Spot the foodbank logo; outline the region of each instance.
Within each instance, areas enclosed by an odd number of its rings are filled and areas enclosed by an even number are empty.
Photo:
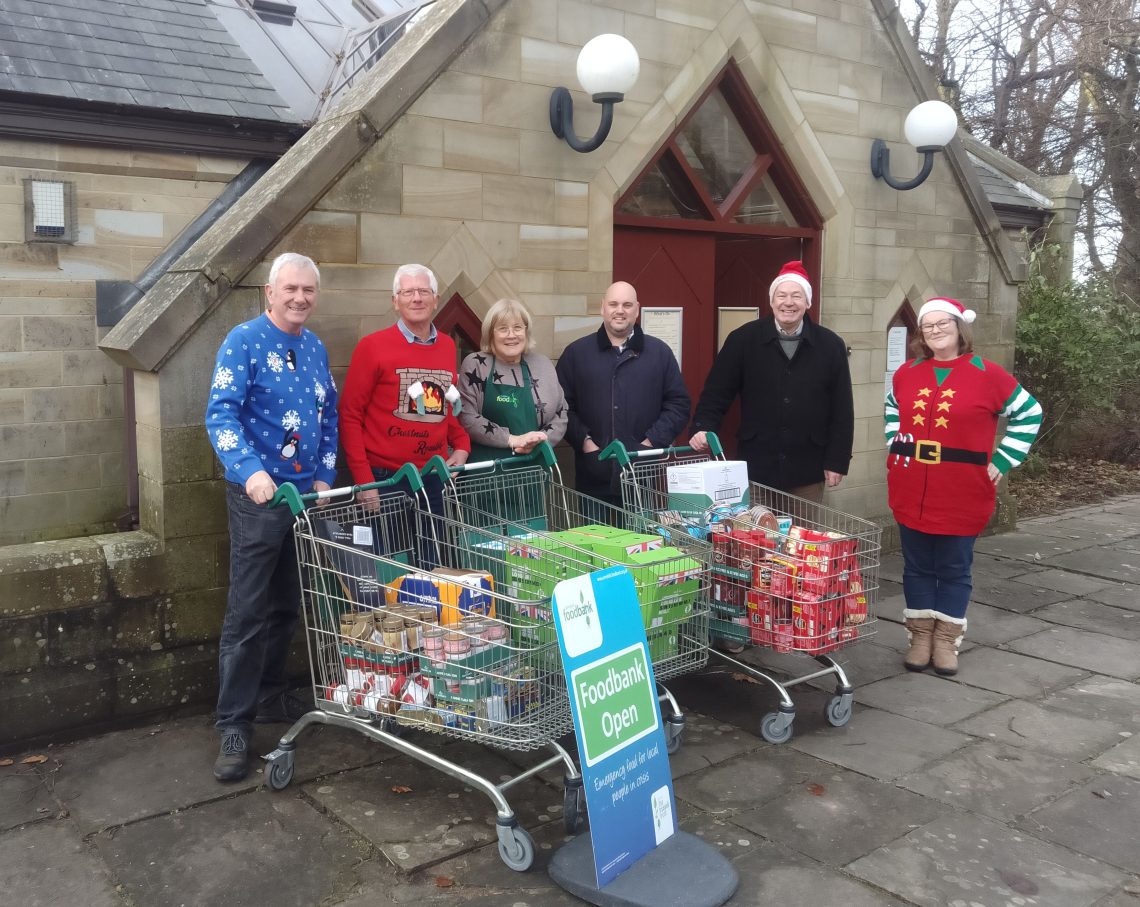
[[[560,583],[556,591],[555,602],[561,624],[564,643],[568,657],[576,657],[600,646],[603,640],[601,626],[590,576],[584,575]]]

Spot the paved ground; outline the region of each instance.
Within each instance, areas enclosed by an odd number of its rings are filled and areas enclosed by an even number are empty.
[[[901,562],[884,559],[877,636],[847,650],[844,664],[858,688],[855,715],[847,728],[832,729],[822,717],[829,690],[803,688],[793,740],[773,747],[758,737],[759,719],[775,705],[770,691],[714,669],[674,685],[690,721],[673,766],[682,826],[716,844],[738,869],[742,884],[730,904],[866,907],[897,905],[1084,907],[1140,907],[1140,549],[1140,497],[1024,522],[1018,532],[979,542],[968,638],[956,681],[902,671]],[[538,843],[537,867],[520,875],[505,868],[497,856],[491,806],[485,798],[357,735],[322,727],[300,738],[295,783],[281,794],[264,788],[261,773],[239,787],[221,787],[209,774],[216,741],[206,717],[111,734],[48,750],[42,765],[0,768],[0,875],[3,903],[15,905],[139,905],[369,905],[384,904],[556,905],[580,903],[553,886],[543,868],[564,839],[557,779],[525,781],[509,798]],[[444,751],[490,778],[517,773],[509,757],[452,741]],[[259,753],[272,749],[276,734],[269,728],[258,734]]]

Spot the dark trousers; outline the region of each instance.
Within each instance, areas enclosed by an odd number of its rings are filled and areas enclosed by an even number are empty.
[[[440,554],[435,540],[443,538],[444,526],[438,518],[444,515],[443,484],[437,475],[423,476],[423,484],[431,514],[424,514],[424,520],[417,526],[414,516],[410,525],[394,527],[400,539],[418,539],[419,568],[429,570],[441,565]],[[414,498],[417,506],[422,509],[422,496],[414,493],[406,478],[379,492],[384,495],[396,490]],[[378,482],[390,479],[397,471],[373,466],[373,479]],[[410,554],[413,546],[409,541],[407,548]]]
[[[293,530],[294,516],[286,506],[271,508],[253,503],[239,486],[227,482],[226,495],[230,537],[230,582],[227,607],[219,643],[219,690],[215,721],[218,729],[250,729],[259,704],[270,701],[287,689],[287,661],[291,641],[298,622],[301,593]]]
[[[907,617],[933,617],[964,623],[972,587],[972,565],[975,536],[934,535],[899,525],[904,561],[903,583]]]

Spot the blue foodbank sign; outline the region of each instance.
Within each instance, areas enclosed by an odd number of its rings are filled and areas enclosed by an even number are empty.
[[[554,592],[554,616],[567,680],[583,772],[598,888],[604,886],[675,832],[675,809],[671,779],[654,678],[633,578],[625,568],[616,567],[559,583]]]

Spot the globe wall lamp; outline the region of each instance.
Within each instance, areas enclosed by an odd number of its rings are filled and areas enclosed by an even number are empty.
[[[923,164],[918,174],[910,181],[899,181],[891,175],[889,170],[890,152],[884,139],[874,139],[871,155],[871,173],[877,179],[881,178],[892,188],[902,191],[913,189],[922,184],[932,171],[935,153],[942,151],[956,133],[958,123],[956,114],[950,106],[940,101],[926,101],[913,108],[905,119],[904,133],[908,142],[920,153],[924,155]]]
[[[614,105],[624,99],[624,95],[636,83],[640,66],[638,53],[632,43],[622,36],[611,34],[603,34],[593,38],[582,48],[577,59],[577,78],[582,87],[602,109],[600,121],[595,136],[585,140],[578,138],[573,127],[573,101],[569,89],[560,86],[553,90],[550,99],[550,125],[555,136],[566,141],[571,148],[578,152],[587,153],[599,148],[608,135],[612,125]]]

